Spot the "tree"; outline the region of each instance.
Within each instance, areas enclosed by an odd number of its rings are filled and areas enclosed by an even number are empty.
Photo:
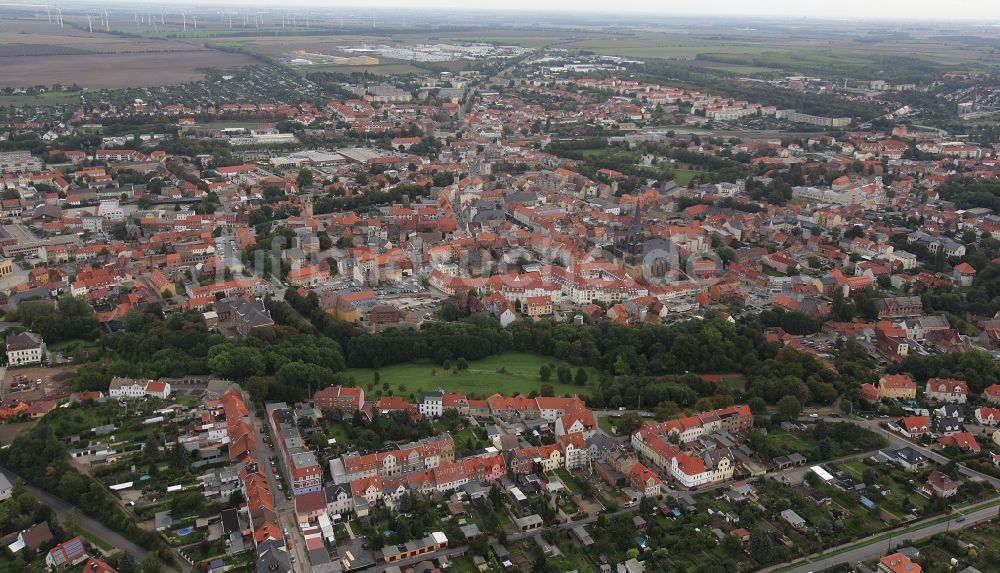
[[[117,573],[137,573],[137,565],[133,556],[127,552],[123,552],[119,558],[116,567]]]
[[[817,452],[818,459],[823,460],[829,460],[832,456],[832,441],[828,438],[824,438],[818,442]]]
[[[141,562],[140,566],[142,573],[162,573],[163,568],[156,551],[151,551]]]
[[[759,415],[767,413],[767,405],[766,401],[762,398],[758,396],[754,396],[748,400],[747,404],[751,411],[755,415]]]
[[[792,395],[788,395],[781,398],[776,404],[777,416],[783,420],[793,420],[799,417],[802,411],[802,407],[801,403],[797,397]]]
[[[587,372],[583,368],[579,368],[576,372],[574,379],[575,384],[579,386],[585,386],[588,381],[588,376]]]
[[[546,397],[551,397],[555,394],[553,385],[549,383],[543,383],[540,388],[540,392],[541,396]]]
[[[269,378],[261,376],[255,376],[250,378],[246,385],[247,390],[250,395],[252,401],[259,404],[263,403],[267,397],[270,390],[271,381]]]
[[[287,386],[305,386],[309,388],[318,388],[324,386],[327,380],[333,378],[333,372],[328,368],[314,364],[297,361],[287,363],[281,366],[275,374],[276,380],[281,384]]]
[[[331,238],[327,232],[323,231],[323,232],[318,233],[317,237],[318,237],[320,249],[323,251],[325,251],[333,247],[333,242]]]
[[[456,362],[455,367],[460,371],[464,371],[468,369],[469,365],[467,361],[464,357],[459,357]]]
[[[299,172],[297,177],[297,181],[298,187],[302,188],[312,185],[314,178],[313,174],[311,170],[307,168],[302,168]]]
[[[816,440],[820,441],[828,438],[829,434],[828,428],[825,422],[821,421],[816,424],[813,433],[813,435]]]
[[[754,560],[761,564],[765,564],[769,563],[775,559],[776,555],[773,544],[769,536],[764,531],[755,531],[751,536],[748,546],[750,553]]]
[[[672,401],[662,401],[654,408],[654,416],[657,421],[665,421],[674,417],[680,410],[680,408],[676,402]]]
[[[550,366],[544,363],[539,369],[539,379],[544,382],[550,381],[552,370]]]
[[[565,364],[561,364],[556,370],[557,378],[560,384],[568,384],[572,383],[572,373],[569,367]]]
[[[251,376],[262,374],[265,369],[265,361],[260,351],[254,348],[230,343],[226,343],[212,347],[209,351],[208,365],[214,375],[223,378],[239,381],[245,380]]]
[[[869,467],[864,470],[863,475],[863,480],[866,486],[871,486],[878,482],[878,472],[873,468]]]
[[[615,425],[619,433],[625,435],[629,435],[642,426],[643,422],[642,418],[636,412],[628,412],[621,416],[621,417]]]

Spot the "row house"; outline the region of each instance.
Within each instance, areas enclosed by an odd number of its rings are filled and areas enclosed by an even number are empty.
[[[345,454],[338,459],[331,460],[331,472],[336,483],[345,483],[368,477],[396,477],[412,473],[432,470],[444,462],[453,462],[455,450],[453,438],[447,434],[442,437],[434,437],[402,445],[392,450],[367,454]]]
[[[309,449],[298,428],[293,410],[283,403],[273,403],[266,406],[268,419],[280,457],[292,494],[296,496],[321,491],[323,472],[313,452]]]
[[[564,461],[563,452],[559,443],[526,448],[519,448],[509,452],[510,457],[509,466],[516,474],[528,474],[542,472],[549,472],[564,467]]]
[[[314,409],[321,412],[333,411],[338,409],[346,413],[352,413],[362,408],[364,404],[364,389],[360,387],[347,387],[338,385],[325,388],[314,393],[313,401]]]
[[[645,497],[653,497],[660,494],[662,482],[656,472],[640,463],[635,463],[629,475],[629,481],[631,486]]]
[[[163,399],[168,398],[171,392],[171,387],[169,383],[163,381],[151,380],[137,380],[133,379],[116,377],[111,380],[108,393],[109,397],[121,400],[144,398],[148,396]]]

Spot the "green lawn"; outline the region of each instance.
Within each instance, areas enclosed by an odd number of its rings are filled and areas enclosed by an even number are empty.
[[[441,365],[423,362],[387,366],[379,370],[381,384],[387,383],[391,389],[397,390],[399,385],[405,386],[407,393],[434,390],[440,388],[447,392],[464,393],[470,397],[486,397],[498,392],[507,395],[518,393],[525,395],[540,390],[542,383],[539,377],[539,369],[545,363],[553,367],[553,375],[549,382],[553,386],[556,395],[570,394],[589,395],[591,386],[596,383],[596,372],[588,367],[588,385],[561,384],[556,381],[555,368],[564,363],[556,359],[525,353],[509,352],[477,361],[471,361],[467,370],[458,372],[445,370]],[[374,381],[374,369],[354,368],[347,371],[359,385],[366,386]],[[577,368],[570,366],[574,376]]]
[[[766,439],[775,446],[788,453],[795,452],[807,457],[811,454],[814,448],[814,444],[800,437],[782,430],[771,430],[767,435]]]
[[[74,348],[92,348],[97,347],[97,343],[95,342],[82,339],[71,339],[52,344],[48,346],[49,350],[54,351],[65,351]]]
[[[82,530],[81,534],[87,541],[105,551],[112,551],[116,548],[110,544],[99,537],[93,533],[87,530]]]
[[[25,94],[0,95],[0,107],[32,105],[41,106],[47,106],[61,104],[71,104],[79,102],[81,91],[54,91],[31,95]]]
[[[849,473],[855,478],[860,480],[863,479],[864,471],[867,467],[862,461],[850,461],[852,462],[841,463],[837,466]]]
[[[684,169],[673,169],[674,179],[679,186],[687,186],[691,180],[698,176],[700,172]]]
[[[617,435],[613,430],[614,426],[614,419],[607,416],[598,417],[598,426],[609,435]]]

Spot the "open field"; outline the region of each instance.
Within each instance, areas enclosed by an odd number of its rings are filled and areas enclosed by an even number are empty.
[[[516,392],[524,395],[540,391],[542,383],[539,379],[539,368],[544,364],[555,366],[563,363],[555,359],[525,353],[509,352],[478,361],[470,361],[468,370],[461,372],[446,371],[441,365],[429,363],[417,363],[388,366],[379,370],[380,382],[397,391],[400,384],[404,385],[408,394],[440,388],[448,392],[458,392],[473,396],[485,397],[497,392],[510,395]],[[571,394],[590,395],[589,386],[596,382],[596,374],[590,370],[588,386],[564,385],[555,381],[555,371],[549,383],[553,385],[556,395]],[[374,370],[363,368],[348,369],[358,385],[365,386],[374,381]],[[577,368],[572,368],[574,375]],[[497,372],[502,368],[504,372]]]
[[[177,52],[142,54],[131,54],[31,57],[8,60],[3,63],[3,72],[0,76],[0,86],[19,86],[46,85],[55,82],[95,88],[116,88],[173,85],[204,78],[202,70],[214,67],[228,67],[252,64],[253,60],[246,56],[215,51],[192,50],[187,52]]]
[[[79,366],[62,366],[60,367],[42,367],[8,368],[0,387],[0,395],[4,400],[15,399],[26,401],[41,400],[52,397],[66,395],[65,383],[71,379]],[[27,389],[12,392],[12,387],[15,383],[28,384]],[[37,380],[41,380],[41,384],[37,384]]]
[[[697,176],[699,172],[694,171],[685,169],[675,169],[673,171],[675,180],[677,184],[681,186],[685,186],[689,184],[691,180]]]
[[[20,87],[58,83],[94,88],[112,88],[177,84],[202,78],[204,69],[214,67],[231,67],[251,64],[255,61],[248,56],[211,50],[200,43],[115,36],[108,34],[86,32],[45,22],[0,20],[0,86]],[[0,101],[5,104],[32,103],[53,103],[46,101],[26,101],[12,95],[16,99]]]
[[[0,107],[9,106],[18,106],[33,105],[38,106],[71,104],[77,102],[82,92],[80,91],[58,91],[56,92],[48,92],[32,95],[26,94],[4,95],[0,95]]]

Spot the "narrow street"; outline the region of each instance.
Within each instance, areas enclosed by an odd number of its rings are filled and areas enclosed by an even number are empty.
[[[249,421],[254,427],[257,444],[258,460],[275,502],[275,508],[278,515],[280,525],[291,540],[292,548],[290,554],[294,556],[293,571],[297,573],[311,573],[312,570],[305,547],[305,542],[296,521],[293,501],[287,498],[284,490],[278,490],[279,481],[274,473],[280,471],[279,466],[271,466],[268,460],[269,456],[279,457],[276,449],[264,442],[263,434],[260,430],[264,422],[258,417],[255,408],[249,408]],[[253,403],[244,391],[244,397],[248,405]]]
[[[76,511],[81,528],[119,549],[132,554],[139,562],[150,553],[133,542],[95,520],[87,516],[85,511],[74,505],[31,484],[24,482],[25,490],[45,505],[52,509],[61,522],[65,522],[70,513]],[[14,483],[20,479],[17,475],[0,467],[1,472],[7,477],[10,482]],[[165,568],[170,573],[176,573],[175,569]]]
[[[885,419],[875,419],[851,418],[850,420],[874,432],[879,433],[887,438],[891,447],[898,448],[909,446],[915,449],[929,459],[939,464],[947,464],[950,460],[941,453],[919,443],[907,439],[882,427],[880,423]],[[988,482],[995,488],[1000,489],[1000,479],[982,473],[972,469],[960,463],[959,472],[963,475]]]

